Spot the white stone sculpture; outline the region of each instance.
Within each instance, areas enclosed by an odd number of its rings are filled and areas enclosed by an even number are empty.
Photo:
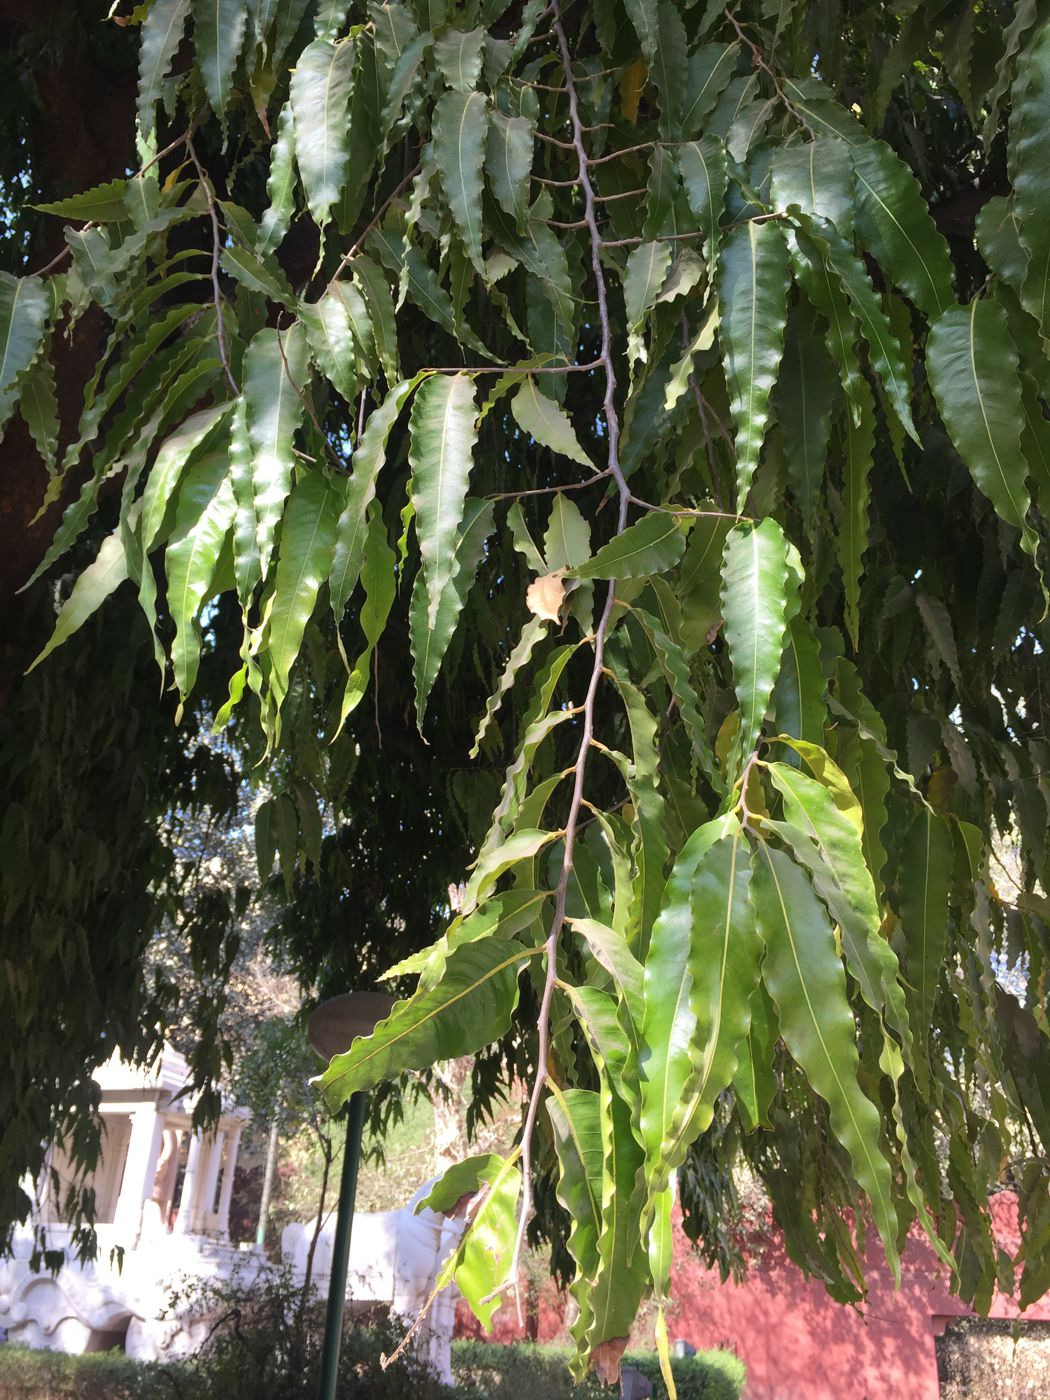
[[[353,1304],[380,1302],[389,1304],[392,1313],[409,1326],[417,1318],[433,1290],[440,1269],[461,1238],[465,1222],[450,1219],[427,1208],[416,1214],[416,1205],[431,1191],[432,1181],[421,1186],[403,1208],[393,1211],[355,1214],[352,1227],[346,1298]],[[436,1298],[416,1335],[416,1348],[443,1382],[452,1386],[451,1347],[458,1291],[453,1284]],[[315,1222],[288,1224],[281,1236],[282,1258],[300,1278],[304,1276]],[[313,1280],[322,1296],[326,1294],[331,1267],[335,1222],[334,1214],[326,1220],[319,1235],[314,1257]]]

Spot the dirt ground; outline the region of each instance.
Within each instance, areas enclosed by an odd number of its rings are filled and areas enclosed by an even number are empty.
[[[1009,1321],[967,1318],[952,1324],[937,1342],[938,1368],[942,1400],[1050,1400],[1050,1323],[1033,1322],[1013,1324]]]

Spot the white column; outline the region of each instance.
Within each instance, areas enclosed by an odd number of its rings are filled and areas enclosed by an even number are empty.
[[[238,1123],[230,1130],[226,1164],[225,1165],[218,1209],[218,1227],[222,1240],[229,1240],[229,1215],[234,1179],[234,1174],[242,1125]]]
[[[202,1172],[202,1183],[198,1215],[200,1229],[205,1230],[214,1228],[214,1217],[213,1206],[226,1131],[220,1127],[212,1135],[208,1152],[206,1165]]]
[[[187,1161],[176,1219],[172,1233],[189,1234],[194,1231],[194,1216],[196,1208],[196,1188],[199,1169],[202,1140],[199,1132],[191,1132]]]
[[[163,1120],[156,1110],[156,1104],[150,1103],[139,1108],[132,1114],[130,1135],[121,1186],[114,1214],[114,1225],[125,1246],[133,1249],[138,1241],[141,1229],[144,1202],[151,1200],[158,1158],[162,1142]]]

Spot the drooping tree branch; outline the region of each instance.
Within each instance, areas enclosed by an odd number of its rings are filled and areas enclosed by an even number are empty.
[[[555,895],[553,918],[545,947],[546,973],[539,1011],[537,1062],[521,1140],[522,1194],[515,1243],[504,1287],[514,1287],[520,1315],[520,1295],[517,1284],[522,1250],[532,1206],[531,1175],[533,1142],[537,1117],[549,1074],[550,1016],[557,975],[558,946],[566,918],[566,902],[581,811],[583,807],[588,756],[594,740],[595,701],[604,668],[605,647],[615,601],[615,580],[610,580],[594,640],[594,658],[582,708],[582,732],[573,770],[573,788],[565,828],[563,854]],[[600,333],[599,364],[604,377],[603,415],[606,429],[606,471],[616,484],[618,500],[616,535],[625,530],[631,497],[619,457],[620,422],[616,398],[616,372],[606,282],[601,257],[603,245],[596,215],[596,199],[588,168],[588,160],[568,45],[557,0],[552,0],[553,25],[565,77],[573,139],[571,144],[578,161],[578,182],[584,202],[583,221],[589,236],[592,270],[596,286]]]

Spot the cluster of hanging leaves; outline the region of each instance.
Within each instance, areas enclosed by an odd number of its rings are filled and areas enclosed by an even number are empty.
[[[463,1162],[434,1190],[439,1209],[468,1205],[468,1230],[446,1269],[486,1325],[514,1282],[537,1173],[554,1172],[574,1267],[576,1368],[612,1376],[641,1301],[669,1297],[674,1179],[716,1124],[727,1160],[748,1159],[765,1184],[792,1257],[845,1302],[862,1298],[865,1234],[873,1226],[895,1275],[909,1229],[925,1234],[962,1295],[986,1306],[997,1283],[1030,1302],[1050,1285],[1046,698],[1041,687],[1050,493],[1050,177],[1041,150],[1050,116],[1050,21],[1039,4],[680,4],[665,0],[370,0],[155,0],[140,6],[139,170],[55,205],[69,249],[51,270],[0,283],[0,412],[21,412],[52,474],[47,499],[67,502],[42,574],[120,497],[115,526],[61,603],[45,659],[121,586],[137,591],[163,680],[185,701],[199,674],[202,620],[223,596],[236,597],[244,638],[216,726],[249,707],[274,752],[297,696],[342,673],[320,724],[334,751],[376,668],[379,639],[404,615],[421,733],[435,685],[481,671],[492,692],[483,713],[462,714],[461,755],[505,756],[505,777],[455,915],[438,941],[391,971],[419,983],[374,1033],[335,1059],[321,1081],[331,1107],[400,1073],[488,1047],[526,1007],[533,1042],[529,1109],[515,1153]],[[59,449],[50,349],[94,305],[111,328],[74,435]],[[263,845],[321,842],[317,813],[285,796],[266,810]],[[992,1238],[987,1195],[1007,1179],[1020,1190],[1022,1246],[1012,1261]],[[934,218],[962,187],[981,210],[975,224]],[[225,189],[212,175],[214,152],[227,152]]]

